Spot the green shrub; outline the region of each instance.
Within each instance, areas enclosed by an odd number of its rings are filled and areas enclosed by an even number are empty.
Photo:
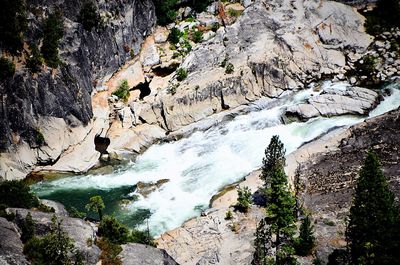
[[[122,263],[121,259],[117,255],[122,251],[122,247],[119,245],[115,243],[113,243],[106,239],[100,239],[97,244],[98,246],[102,251],[100,256],[101,262],[102,265],[121,265]]]
[[[252,201],[252,194],[249,188],[247,187],[242,187],[244,188],[239,188],[237,192],[238,192],[238,197],[237,202],[234,208],[241,212],[247,212],[250,208]]]
[[[177,71],[177,80],[179,81],[183,81],[186,77],[187,79],[188,74],[186,69],[182,68],[179,68]]]
[[[42,54],[45,61],[47,65],[53,68],[57,68],[61,61],[59,57],[58,50],[61,38],[63,37],[63,19],[61,13],[57,11],[49,15],[49,16],[45,21],[43,28],[43,36],[44,34],[43,43],[41,49]]]
[[[28,258],[32,264],[45,264],[52,265],[67,264],[71,264],[72,262],[70,254],[73,250],[73,246],[72,241],[65,232],[61,231],[60,225],[55,216],[52,218],[53,223],[50,232],[42,238],[34,237],[27,242],[24,247],[24,253]]]
[[[97,7],[93,1],[87,0],[83,5],[78,16],[78,20],[83,26],[85,30],[90,31],[94,28],[96,29],[100,27],[102,22],[100,15],[98,11]]]
[[[157,22],[160,25],[165,25],[172,22],[176,19],[177,13],[175,10],[178,1],[176,0],[155,0],[154,2],[156,10]]]
[[[69,216],[74,218],[78,218],[82,219],[86,217],[86,213],[78,211],[75,207],[71,207],[67,209]]]
[[[150,235],[148,231],[142,231],[134,229],[133,228],[129,242],[131,242],[153,246],[154,246],[155,248],[156,244],[154,240]]]
[[[123,80],[117,90],[112,93],[114,95],[118,97],[118,98],[124,100],[122,101],[127,101],[129,99],[130,93],[130,89],[127,80]]]
[[[230,8],[227,12],[229,16],[234,17],[238,17],[240,16],[242,12],[241,11]]]
[[[198,43],[202,41],[203,39],[203,32],[199,30],[195,31],[193,33],[193,41],[196,43]]]
[[[180,39],[183,34],[178,28],[174,27],[175,28],[172,28],[170,33],[168,37],[168,41],[172,44],[174,45],[178,44]]]
[[[307,216],[302,220],[300,228],[300,233],[299,237],[295,239],[295,246],[296,254],[300,256],[306,256],[310,255],[315,245],[314,228],[311,222],[311,217]]]
[[[29,211],[25,218],[20,227],[21,229],[22,234],[21,235],[21,241],[25,243],[26,242],[31,239],[35,236],[36,229],[35,228],[35,221],[34,221],[30,212]]]
[[[22,181],[12,180],[14,181],[5,181],[0,184],[0,204],[4,204],[8,207],[26,208],[39,207],[39,201],[37,197],[31,194],[29,186],[28,186]]]
[[[0,217],[2,217],[8,220],[9,221],[13,221],[15,218],[15,214],[13,213],[7,213],[6,209],[8,208],[7,205],[3,204],[0,204]]]
[[[225,219],[225,220],[229,220],[233,219],[233,215],[231,210],[229,210],[226,212]]]
[[[124,244],[128,242],[130,236],[129,229],[118,221],[114,216],[110,216],[106,215],[101,221],[98,228],[98,235],[108,240],[109,242],[117,244]]]
[[[230,74],[234,72],[234,66],[233,64],[229,62],[229,63],[226,64],[225,71],[226,74]]]
[[[0,42],[11,52],[15,54],[23,49],[23,34],[26,30],[28,25],[27,20],[27,15],[26,10],[25,1],[21,0],[2,0],[1,4],[0,13]]]
[[[27,66],[31,71],[33,73],[39,72],[43,63],[43,57],[40,52],[37,46],[38,45],[33,45],[29,48],[31,49],[31,54],[29,58],[27,60]]]
[[[211,25],[211,29],[214,33],[215,32],[219,29],[220,25],[218,22],[215,22]]]
[[[0,60],[0,81],[2,81],[13,76],[15,72],[15,67],[12,61],[4,57],[1,57]]]

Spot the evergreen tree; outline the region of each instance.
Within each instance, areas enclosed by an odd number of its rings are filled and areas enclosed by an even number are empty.
[[[306,256],[311,254],[311,252],[315,245],[314,228],[311,222],[311,219],[308,215],[303,219],[302,220],[300,228],[300,234],[298,238],[296,238],[295,243],[296,254],[297,254],[301,256]]]
[[[353,264],[397,264],[400,259],[400,225],[399,210],[395,203],[393,193],[389,190],[387,182],[381,169],[379,159],[373,151],[369,151],[366,158],[364,165],[360,171],[355,192],[353,204],[350,210],[350,218],[346,233],[346,236]]]
[[[4,45],[7,49],[13,53],[16,53],[22,50],[23,46],[23,34],[27,27],[27,23],[26,6],[24,0],[2,0],[1,4],[0,13],[0,43]]]
[[[252,194],[250,190],[246,185],[245,187],[241,188],[240,187],[237,191],[238,193],[238,197],[237,202],[235,206],[236,209],[242,212],[247,212],[249,209],[251,205],[252,199]]]
[[[22,234],[21,235],[21,241],[25,243],[26,242],[35,236],[36,231],[35,226],[35,221],[34,221],[30,212],[27,214],[24,221],[22,222],[21,227]]]
[[[256,229],[254,245],[255,251],[253,257],[252,265],[264,265],[269,264],[272,262],[271,255],[272,255],[271,250],[272,249],[271,242],[272,236],[270,228],[265,219],[262,219],[258,224]]]
[[[296,202],[289,189],[288,179],[284,171],[285,158],[284,157],[285,151],[283,143],[280,141],[278,136],[273,136],[270,143],[265,152],[265,157],[263,160],[263,165],[261,177],[265,183],[265,191],[268,199],[267,214],[265,221],[269,227],[270,233],[275,235],[275,241],[271,243],[275,250],[275,257],[269,257],[263,260],[264,264],[296,264],[296,260],[293,256],[294,252],[292,235],[295,233],[296,211]],[[264,241],[271,241],[271,238],[266,237]],[[255,256],[263,256],[261,252]],[[257,262],[261,259],[257,258]],[[258,241],[256,244],[259,245]]]
[[[85,30],[90,31],[93,29],[91,28],[97,28],[101,25],[102,21],[97,7],[94,2],[93,2],[89,0],[84,3],[81,9],[78,17],[78,21],[82,24]]]
[[[59,56],[58,51],[60,40],[63,36],[63,22],[62,15],[59,10],[49,15],[44,24],[43,31],[44,36],[43,43],[41,49],[42,54],[44,59],[48,66],[55,68],[60,64],[60,60]]]
[[[271,139],[269,144],[265,151],[265,156],[262,162],[262,171],[260,177],[264,182],[264,188],[267,189],[270,187],[270,181],[272,176],[277,168],[281,166],[284,166],[285,162],[285,151],[283,143],[280,140],[278,135],[274,135]]]
[[[105,207],[104,203],[101,196],[95,196],[91,197],[89,203],[86,205],[86,209],[90,211],[97,212],[99,216],[99,218],[101,221],[103,217],[103,213],[102,211]]]

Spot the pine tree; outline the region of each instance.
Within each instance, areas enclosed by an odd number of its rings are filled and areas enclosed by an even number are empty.
[[[25,243],[26,242],[35,236],[36,231],[35,226],[35,221],[34,221],[30,212],[29,211],[21,225],[21,241]]]
[[[263,160],[263,165],[261,177],[265,183],[265,191],[268,199],[267,212],[267,217],[264,219],[270,230],[270,233],[275,235],[275,241],[271,242],[271,236],[263,239],[270,242],[276,251],[275,257],[268,256],[264,264],[296,264],[296,260],[293,256],[294,252],[292,237],[295,231],[296,214],[296,202],[289,189],[288,179],[284,171],[285,158],[284,157],[285,151],[283,143],[280,141],[278,136],[273,136],[270,143],[265,152],[265,157]],[[255,242],[257,250],[260,238],[264,234],[260,233]],[[260,251],[255,257],[262,256]],[[257,262],[264,259],[257,258]]]
[[[238,194],[238,197],[237,202],[235,206],[235,208],[241,212],[246,212],[250,209],[252,200],[252,194],[250,189],[246,186],[242,188],[240,188],[237,190]]]
[[[298,238],[296,238],[295,243],[296,254],[297,254],[301,256],[306,256],[311,254],[311,252],[315,245],[314,228],[311,222],[311,219],[308,215],[303,219],[302,220],[300,228],[300,234]]]
[[[105,207],[104,203],[101,196],[94,196],[90,198],[90,202],[85,206],[87,210],[95,212],[97,212],[99,216],[99,220],[102,220],[103,216],[103,212],[102,211]]]
[[[264,182],[264,188],[267,189],[270,187],[270,180],[273,174],[277,167],[284,166],[285,162],[285,151],[283,143],[280,141],[279,136],[275,135],[274,135],[265,151],[265,157],[263,158],[262,165],[262,171],[260,177]]]
[[[254,245],[255,251],[253,257],[252,265],[263,265],[271,263],[271,248],[272,250],[271,241],[272,235],[271,233],[270,226],[267,224],[265,219],[262,219],[258,224],[256,229]]]
[[[373,151],[369,151],[364,164],[359,174],[353,204],[350,210],[350,218],[346,233],[347,240],[353,264],[396,264],[400,259],[400,246],[399,209],[396,207],[393,193],[389,190],[387,182],[381,169],[379,159]]]

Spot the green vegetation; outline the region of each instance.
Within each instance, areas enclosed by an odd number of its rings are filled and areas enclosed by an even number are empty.
[[[22,181],[12,180],[14,181],[4,181],[0,183],[0,204],[6,205],[7,207],[26,208],[38,207],[40,203],[37,197],[31,194],[29,186],[28,186]]]
[[[101,220],[103,219],[103,215],[102,211],[105,207],[104,203],[101,196],[93,196],[92,198],[91,196],[89,203],[85,206],[87,210],[95,212],[97,212],[99,216],[99,220]]]
[[[186,77],[187,79],[188,74],[186,69],[182,68],[178,68],[180,69],[177,69],[177,80],[179,81],[183,81]]]
[[[242,12],[241,11],[230,8],[230,9],[227,10],[228,15],[232,17],[238,17],[240,16]]]
[[[122,81],[117,90],[112,93],[114,95],[118,97],[118,98],[124,100],[122,101],[127,101],[129,99],[130,93],[130,89],[128,83],[128,82],[126,79]]]
[[[27,28],[27,17],[26,10],[25,1],[21,0],[4,0],[1,2],[0,15],[0,41],[8,50],[14,54],[21,51],[23,47],[23,35]]]
[[[194,42],[197,43],[201,42],[203,39],[203,32],[199,30],[195,30],[197,31],[193,31],[192,37]]]
[[[145,244],[154,246],[155,244],[153,239],[148,233],[141,231],[135,229],[131,231],[124,225],[119,222],[114,216],[108,216],[106,215],[100,223],[98,230],[98,235],[103,238],[104,238],[109,242],[113,244],[125,244],[131,242]]]
[[[176,8],[177,0],[155,0],[154,2],[156,9],[157,23],[160,25],[165,25],[172,22],[176,19],[177,13],[175,9]]]
[[[52,225],[49,233],[43,237],[32,237],[24,246],[24,253],[28,258],[32,264],[46,264],[51,265],[68,264],[72,264],[72,260],[70,254],[74,249],[73,245],[71,240],[66,233],[61,230],[61,222],[57,221],[55,215],[52,220]]]
[[[265,151],[265,157],[263,160],[262,172],[260,177],[264,182],[264,187],[268,200],[266,211],[267,215],[264,221],[259,226],[259,231],[256,235],[255,247],[260,249],[256,249],[256,254],[253,261],[254,264],[265,264],[266,261],[278,264],[296,264],[297,262],[293,256],[295,252],[293,246],[293,237],[296,228],[295,225],[296,219],[295,215],[296,209],[296,202],[289,189],[288,179],[284,171],[284,166],[285,162],[284,155],[285,151],[284,146],[278,136],[273,136],[270,143]],[[275,256],[269,255],[267,258],[263,247],[270,242],[271,246],[275,248]],[[271,235],[275,235],[275,240],[271,241]]]
[[[35,223],[30,212],[29,211],[25,218],[20,227],[21,229],[22,234],[21,235],[21,241],[25,243],[26,242],[34,237],[36,232],[35,225]]]
[[[78,20],[83,26],[85,30],[90,31],[94,28],[96,29],[100,27],[102,23],[102,20],[98,11],[97,7],[93,1],[87,0],[83,5],[78,16]]]
[[[303,219],[302,220],[300,228],[300,233],[299,237],[295,239],[295,246],[296,254],[302,256],[307,256],[311,254],[313,249],[315,246],[314,228],[311,222],[311,218],[308,215]]]
[[[168,37],[168,41],[172,44],[174,45],[178,44],[180,39],[183,34],[178,28],[174,27],[171,30],[171,31]]]
[[[39,72],[43,63],[44,60],[37,46],[38,45],[31,45],[30,50],[31,48],[31,54],[29,58],[27,60],[27,66],[31,71],[33,73]]]
[[[233,64],[229,62],[229,63],[226,64],[225,71],[226,74],[230,74],[234,72],[234,66]]]
[[[242,187],[244,188],[240,188],[237,190],[238,196],[237,202],[234,208],[241,212],[246,212],[250,209],[252,201],[252,194],[249,188],[247,187]]]
[[[214,32],[215,32],[220,28],[220,24],[218,22],[214,22],[211,26],[211,30]]]
[[[355,192],[353,204],[350,210],[349,223],[347,229],[346,234],[351,256],[351,260],[353,264],[396,264],[400,259],[400,226],[398,225],[400,221],[400,216],[399,209],[395,202],[394,194],[390,191],[385,177],[382,171],[378,157],[373,151],[369,151],[359,175]]]
[[[3,81],[13,76],[15,72],[15,67],[12,61],[4,57],[1,57],[0,60],[0,81]]]
[[[43,36],[44,34],[43,43],[41,49],[42,54],[45,61],[47,65],[53,68],[57,68],[61,61],[59,57],[58,50],[61,38],[63,37],[63,19],[62,15],[59,10],[55,12],[50,14],[44,23],[43,30]]]
[[[255,237],[254,245],[255,251],[253,255],[252,265],[259,265],[274,264],[273,262],[271,245],[272,235],[270,228],[270,226],[266,223],[266,219],[263,219],[258,223],[257,228],[255,234],[256,239]]]
[[[78,211],[75,207],[71,207],[67,209],[68,213],[69,216],[74,218],[78,218],[82,219],[86,217],[86,213]]]
[[[233,214],[231,210],[228,210],[225,215],[225,220],[232,220],[233,218]]]
[[[102,262],[100,263],[103,265],[121,265],[122,263],[121,259],[117,255],[122,251],[122,247],[118,244],[113,243],[106,239],[100,239],[97,243],[97,244],[102,251],[100,257]]]

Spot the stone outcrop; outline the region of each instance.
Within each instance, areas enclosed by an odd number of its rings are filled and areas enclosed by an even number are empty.
[[[218,29],[215,37],[196,47],[185,59],[181,66],[188,71],[188,78],[179,83],[173,78],[169,87],[145,99],[148,104],[136,114],[151,124],[158,124],[165,129],[173,131],[221,111],[251,102],[263,96],[278,97],[284,90],[300,89],[313,80],[318,80],[324,75],[335,73],[346,66],[346,52],[360,53],[365,50],[372,40],[362,29],[364,18],[351,7],[338,3],[329,1],[315,2],[292,1],[266,2],[259,0],[248,6],[234,24]],[[225,68],[220,65],[232,63],[234,71],[228,75]],[[177,93],[170,93],[172,86]]]
[[[100,250],[95,244],[88,245],[88,239],[94,241],[96,229],[92,224],[81,219],[62,216],[57,215],[58,221],[61,221],[61,229],[68,234],[68,235],[73,241],[75,247],[81,251],[84,257],[87,264],[95,264],[99,261],[100,255]],[[36,233],[39,235],[44,235],[49,232],[52,222],[53,213],[47,213],[19,208],[11,208],[6,210],[17,215],[17,219],[20,218],[25,218],[28,212],[30,212],[34,221],[36,222]]]
[[[0,264],[5,265],[23,265],[30,264],[26,259],[23,253],[23,244],[20,238],[20,234],[14,224],[8,221],[4,218],[0,217]]]
[[[144,265],[179,265],[173,258],[169,256],[165,250],[159,249],[153,247],[140,244],[132,243],[122,245],[122,252],[118,255],[121,259],[123,265],[135,265],[139,264]]]
[[[300,180],[299,191],[303,202],[303,206],[311,212],[315,221],[315,225],[317,240],[316,254],[324,263],[333,249],[346,247],[344,235],[348,211],[351,204],[355,183],[367,152],[371,148],[376,152],[381,161],[383,171],[389,182],[390,188],[399,199],[400,193],[400,155],[400,140],[397,134],[400,128],[400,110],[396,110],[378,117],[367,120],[346,130],[342,129],[327,134],[317,141],[306,145],[300,148],[296,155],[289,156],[286,163],[291,164],[293,179],[295,175],[297,165],[298,167],[297,176]]]
[[[346,86],[344,87],[338,88],[338,86],[331,86],[333,87],[323,89],[322,92],[309,98],[306,103],[300,103],[300,104],[288,107],[285,113],[287,117],[293,116],[298,117],[302,120],[306,120],[314,117],[321,116],[328,117],[347,114],[364,115],[374,108],[375,108],[379,101],[378,93],[368,89],[357,87]]]

